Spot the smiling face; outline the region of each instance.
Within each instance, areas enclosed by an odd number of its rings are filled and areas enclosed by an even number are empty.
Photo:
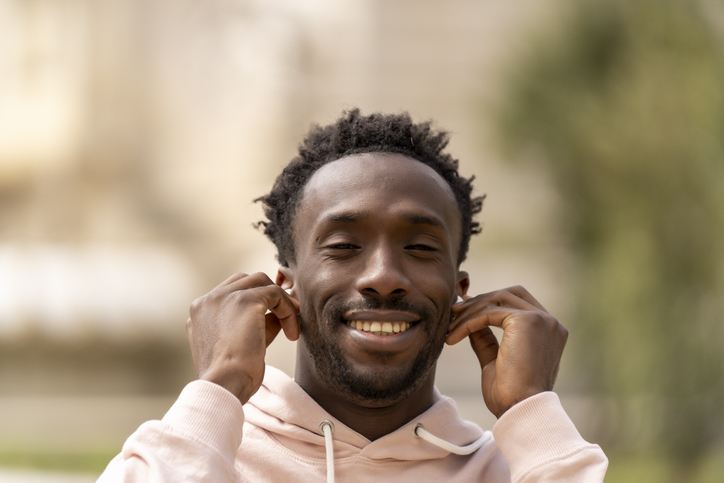
[[[323,166],[312,177],[305,188],[294,222],[296,258],[283,272],[293,285],[292,293],[301,303],[302,338],[299,350],[297,374],[300,383],[324,388],[330,396],[368,407],[382,407],[400,402],[425,386],[432,390],[435,363],[442,349],[450,319],[450,309],[458,294],[467,288],[467,276],[457,268],[457,252],[460,244],[461,218],[455,199],[447,183],[429,166],[404,156],[385,153],[373,153],[346,157]]]

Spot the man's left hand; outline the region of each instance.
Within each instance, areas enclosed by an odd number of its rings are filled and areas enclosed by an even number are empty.
[[[568,330],[545,310],[541,304],[523,287],[517,286],[472,297],[466,296],[464,302],[453,305],[452,312],[455,318],[451,324],[446,342],[453,345],[468,337],[481,365],[482,373],[482,392],[487,407],[498,418],[516,403],[541,392],[552,390],[558,372],[560,361],[568,336]],[[489,326],[499,327],[504,330],[500,344]]]

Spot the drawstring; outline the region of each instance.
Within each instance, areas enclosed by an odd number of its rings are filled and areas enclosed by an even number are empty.
[[[423,423],[417,423],[413,428],[413,433],[414,437],[430,442],[432,444],[452,453],[460,455],[467,455],[472,453],[478,449],[484,444],[488,438],[485,434],[482,437],[470,444],[462,447],[453,444],[433,435],[424,429]]]
[[[332,436],[334,432],[334,424],[328,420],[324,420],[319,424],[320,431],[324,434],[326,451],[327,473],[327,483],[334,483],[335,480],[334,471],[333,441]]]
[[[461,447],[448,442],[427,432],[422,423],[417,423],[413,428],[413,435],[415,438],[422,439],[445,450],[458,455],[467,455],[472,453],[481,447],[486,441],[489,438],[485,435],[468,445]],[[319,425],[319,429],[323,434],[325,439],[327,470],[327,483],[335,483],[333,443],[332,436],[334,432],[334,424],[328,420],[323,420]]]

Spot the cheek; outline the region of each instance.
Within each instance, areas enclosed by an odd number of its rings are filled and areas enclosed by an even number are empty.
[[[329,273],[323,270],[316,269],[309,272],[313,275],[298,279],[297,286],[297,293],[301,305],[300,309],[302,313],[307,315],[307,318],[313,317],[319,319],[324,316],[325,307],[329,305],[330,299],[340,292],[339,286],[335,285],[336,277]]]
[[[324,262],[315,264],[313,267],[304,271],[304,276],[298,279],[297,283],[300,291],[300,296],[304,297],[308,302],[324,304],[329,298],[335,294],[343,292],[349,287],[354,285],[355,273],[346,266],[332,266]]]
[[[420,271],[411,278],[416,287],[420,292],[425,294],[439,305],[444,302],[449,304],[452,299],[452,295],[455,291],[456,279],[456,272],[446,269],[444,270],[434,270]]]

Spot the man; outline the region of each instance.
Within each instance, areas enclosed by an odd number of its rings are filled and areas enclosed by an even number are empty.
[[[331,126],[313,128],[268,195],[261,198],[268,221],[260,223],[277,247],[280,266],[274,283],[266,274],[236,274],[192,304],[186,328],[199,380],[188,385],[162,421],[146,422],[131,436],[99,481],[284,481],[343,481],[564,481],[575,482],[602,481],[608,462],[599,447],[583,441],[552,391],[568,331],[521,286],[470,297],[468,274],[459,268],[468,250],[470,236],[480,230],[473,217],[481,208],[483,199],[471,197],[471,181],[457,174],[457,162],[444,152],[447,134],[432,130],[429,123],[414,124],[406,114],[364,116],[352,109]],[[467,337],[480,362],[483,397],[488,409],[499,418],[492,435],[459,417],[453,401],[439,394],[434,387],[435,365],[445,343],[456,344]],[[265,350],[281,330],[289,340],[298,340],[295,380],[264,364]],[[500,344],[489,326],[503,328]]]

